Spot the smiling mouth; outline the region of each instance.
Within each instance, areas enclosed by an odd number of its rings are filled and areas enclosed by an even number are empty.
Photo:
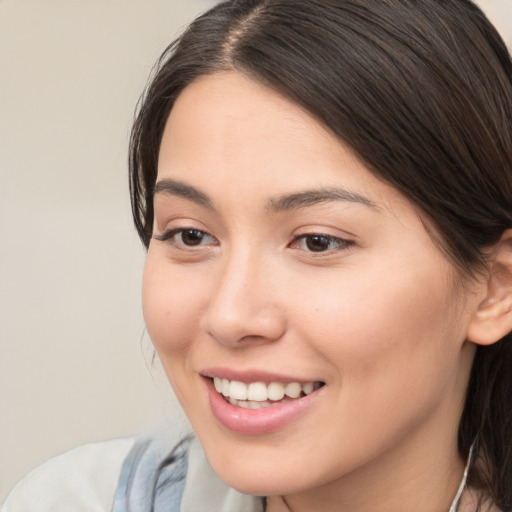
[[[301,383],[297,382],[291,382],[287,383],[279,382],[271,382],[267,384],[263,382],[253,382],[247,384],[239,381],[216,377],[213,380],[216,391],[223,396],[224,400],[234,406],[249,409],[259,409],[274,406],[295,400],[310,394],[326,384],[319,381],[313,381]]]

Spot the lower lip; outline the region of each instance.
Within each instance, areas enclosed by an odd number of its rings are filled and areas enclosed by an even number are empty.
[[[307,411],[313,404],[322,388],[313,392],[309,395],[286,402],[258,409],[247,409],[235,406],[227,402],[221,394],[217,392],[211,379],[205,378],[210,406],[214,416],[224,427],[233,432],[246,435],[259,435],[271,433],[280,430]]]

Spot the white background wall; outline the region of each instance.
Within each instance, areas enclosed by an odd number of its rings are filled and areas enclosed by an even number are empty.
[[[134,107],[154,61],[179,30],[199,12],[213,4],[214,0],[92,0],[88,1],[22,0],[0,0],[0,499],[27,470],[47,458],[83,442],[124,435],[153,427],[174,415],[175,403],[160,370],[148,370],[151,348],[143,330],[139,292],[144,254],[131,223],[126,170],[127,141]],[[512,43],[512,0],[480,0],[508,41]]]
[[[159,370],[149,371],[146,362],[151,360],[151,350],[147,336],[142,339],[143,327],[139,293],[144,253],[131,223],[126,168],[127,143],[134,108],[153,63],[179,30],[199,12],[214,4],[207,0],[55,1],[51,0],[17,1],[0,0],[0,499],[26,471],[47,458],[83,442],[129,434],[153,426],[164,419],[174,403]]]

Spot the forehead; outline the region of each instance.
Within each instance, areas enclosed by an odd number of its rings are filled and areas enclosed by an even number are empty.
[[[343,179],[348,187],[360,186],[364,183],[367,188],[378,182],[355,154],[311,114],[281,95],[239,73],[221,73],[205,77],[187,87],[178,98],[167,121],[160,148],[158,170],[159,177],[218,182],[240,180],[267,181],[278,192],[279,188],[294,184],[297,188],[310,187],[313,182],[320,186],[328,186]],[[350,174],[357,176],[357,180],[351,180]]]

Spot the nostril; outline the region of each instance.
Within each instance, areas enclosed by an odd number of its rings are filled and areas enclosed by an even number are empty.
[[[285,332],[286,328],[284,319],[279,311],[273,311],[267,310],[244,315],[236,316],[233,312],[229,315],[223,316],[219,315],[218,312],[211,312],[205,322],[205,332],[212,339],[221,344],[235,348],[246,346],[252,344],[262,344],[276,341],[282,337]]]

